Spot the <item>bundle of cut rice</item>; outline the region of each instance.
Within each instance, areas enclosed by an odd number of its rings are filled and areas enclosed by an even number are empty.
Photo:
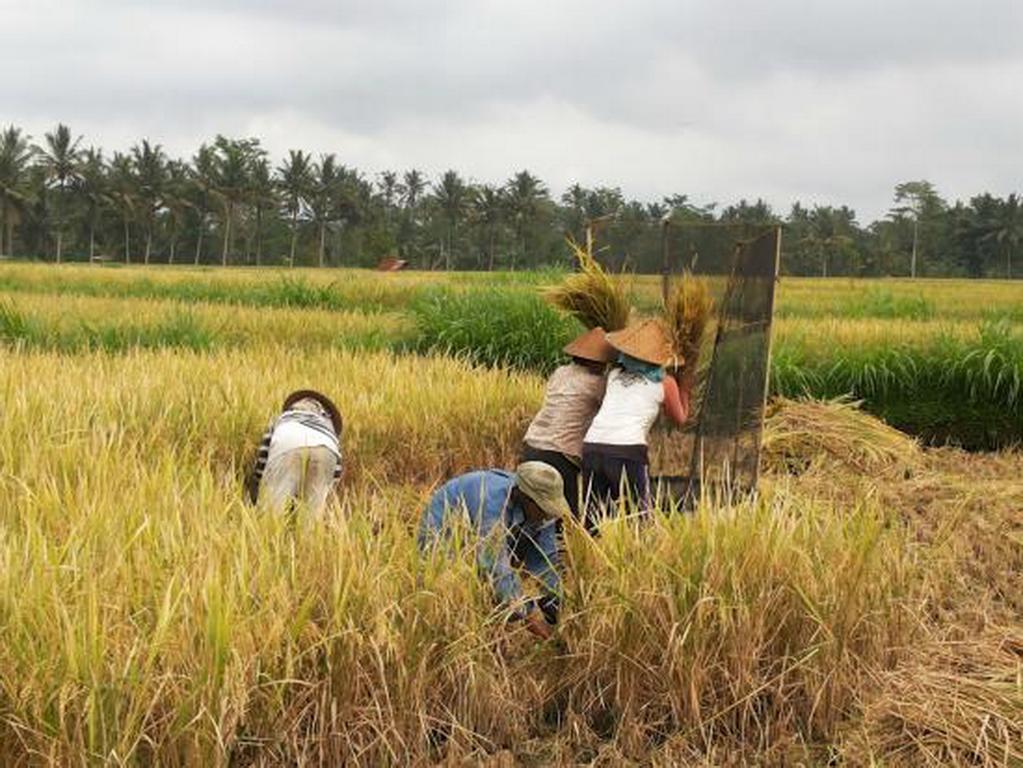
[[[664,308],[664,319],[682,375],[688,377],[695,375],[703,336],[713,309],[713,302],[706,279],[697,277],[686,271],[683,275],[674,294]]]
[[[911,471],[918,463],[920,456],[919,446],[913,439],[860,409],[859,403],[845,398],[830,400],[790,400],[777,397],[768,405],[762,449],[765,462],[769,468],[779,471],[801,472],[818,460],[836,463],[870,475],[890,469],[900,472]]]
[[[627,325],[630,312],[630,303],[621,279],[609,275],[593,256],[591,242],[585,248],[568,237],[568,243],[579,265],[579,271],[567,277],[561,285],[548,288],[543,293],[544,297],[556,307],[572,315],[588,328],[601,327],[609,332],[622,329]]]

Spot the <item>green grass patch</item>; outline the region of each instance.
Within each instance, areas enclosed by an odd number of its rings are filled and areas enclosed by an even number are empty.
[[[505,366],[545,373],[550,372],[562,358],[562,347],[582,329],[577,322],[560,314],[533,293],[487,289],[468,289],[460,292],[438,287],[423,292],[410,308],[415,329],[411,338],[401,343],[401,348],[425,354],[443,353],[463,357],[475,363],[493,366]]]
[[[797,342],[777,344],[772,364],[771,388],[774,393],[794,397],[806,395],[825,399],[847,394],[864,401],[864,407],[900,429],[936,442],[952,441],[970,448],[992,448],[1023,441],[1023,336],[1007,322],[981,324],[976,337],[965,339],[945,334],[918,345],[866,346],[834,349],[826,358],[809,352]]]

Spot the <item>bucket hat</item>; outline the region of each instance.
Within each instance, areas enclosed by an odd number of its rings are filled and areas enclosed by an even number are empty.
[[[547,517],[554,519],[569,517],[571,513],[564,495],[564,487],[561,475],[553,466],[539,461],[529,461],[519,464],[516,470],[516,485],[520,491],[536,503]]]

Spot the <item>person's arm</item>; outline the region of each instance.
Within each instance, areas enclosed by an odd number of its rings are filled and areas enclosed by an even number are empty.
[[[266,465],[273,432],[274,423],[272,420],[261,440],[256,456],[256,460],[248,481],[248,491],[249,497],[252,503],[256,503],[260,484]]]
[[[680,391],[679,385],[674,377],[670,375],[665,375],[663,380],[664,398],[662,409],[673,422],[680,426],[686,422],[689,414],[689,390],[687,386],[684,391]]]
[[[527,571],[540,581],[544,594],[535,605],[551,625],[557,622],[562,594],[562,587],[560,573],[560,556],[557,539],[557,526],[551,522],[541,527],[531,538],[524,531],[521,552],[523,564]]]
[[[505,517],[505,508],[508,501],[509,488],[492,477],[482,476],[470,482],[464,482],[459,488],[459,497],[477,533],[476,554],[477,568],[481,576],[490,582],[497,602],[504,607],[511,607],[520,601],[522,592],[520,581],[512,565],[508,542],[508,534]],[[517,609],[516,614],[520,619],[525,614]]]

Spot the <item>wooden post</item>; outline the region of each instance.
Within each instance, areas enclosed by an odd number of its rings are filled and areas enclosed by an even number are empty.
[[[670,219],[666,217],[662,219],[661,234],[662,260],[662,298],[665,308],[669,303],[670,279],[670,251],[668,234],[670,225]]]

